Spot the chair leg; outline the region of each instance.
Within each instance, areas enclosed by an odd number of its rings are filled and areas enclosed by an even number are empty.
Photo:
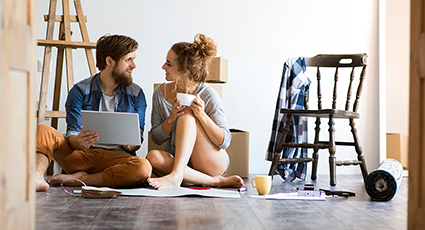
[[[315,149],[313,153],[312,171],[311,180],[315,180],[317,179],[317,175],[318,159],[318,149]]]
[[[368,174],[367,171],[365,159],[363,154],[362,153],[362,147],[361,147],[357,133],[357,130],[355,126],[356,124],[354,121],[354,119],[350,119],[351,132],[352,132],[354,140],[356,153],[357,153],[357,159],[363,163],[359,165],[361,169],[362,175],[365,182],[366,180],[366,178]]]
[[[275,174],[280,158],[281,154],[279,153],[275,153],[273,159],[268,175],[273,177]]]
[[[318,148],[315,148],[313,154],[313,159],[312,172],[311,179],[316,181],[317,177],[318,157]],[[319,116],[316,120],[315,125],[316,123],[315,132],[315,139],[314,144],[317,144],[319,141],[320,126],[321,122]]]
[[[276,151],[274,155],[273,160],[271,165],[270,170],[268,175],[273,176],[274,175],[281,157],[282,151],[284,147],[283,144],[285,143],[286,137],[290,129],[290,125],[292,124],[292,117],[294,117],[290,114],[291,115],[288,115],[285,121],[285,126],[283,129],[283,131],[280,139],[276,148]]]
[[[335,124],[332,114],[329,118],[329,152],[330,156],[329,157],[330,177],[330,184],[331,186],[335,186],[337,184],[336,179],[336,159],[335,152],[336,154],[335,135]]]

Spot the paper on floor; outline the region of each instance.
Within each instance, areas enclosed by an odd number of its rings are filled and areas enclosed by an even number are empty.
[[[196,189],[181,187],[176,187],[176,188],[165,190],[160,190],[143,188],[127,189],[114,189],[112,190],[121,192],[121,196],[139,196],[162,197],[169,197],[186,196],[195,195],[208,197],[227,198],[241,198],[239,192],[235,191],[226,190],[210,188],[204,188]],[[78,193],[78,191],[74,190],[74,193]],[[104,187],[100,189],[105,189]]]
[[[123,193],[120,195],[129,196],[144,196],[165,197],[183,196],[192,195],[196,195],[209,197],[230,198],[241,198],[239,192],[212,188],[210,189],[194,189],[182,187],[178,187],[170,189],[165,190],[147,189],[143,188],[133,189],[118,189]]]
[[[297,196],[299,195],[295,192],[296,193],[282,193],[263,195],[252,195],[247,197],[250,198],[268,199],[283,200],[301,200],[320,201],[325,201],[327,197],[323,196],[318,197],[302,196]]]

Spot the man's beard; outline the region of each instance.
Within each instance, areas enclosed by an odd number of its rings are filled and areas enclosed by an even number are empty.
[[[131,85],[132,83],[132,77],[127,77],[124,73],[120,73],[116,71],[116,68],[113,68],[112,72],[112,76],[117,84],[123,85],[123,86],[127,87]]]

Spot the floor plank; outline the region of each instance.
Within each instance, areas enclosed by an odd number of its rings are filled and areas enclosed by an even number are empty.
[[[274,177],[271,193],[294,192],[299,188],[303,188],[305,183],[312,183],[317,188],[351,191],[357,194],[353,197],[330,197],[325,201],[268,200],[248,198],[249,195],[257,195],[256,189],[251,186],[249,179],[244,179],[248,191],[241,193],[241,199],[233,199],[198,197],[194,196],[186,197],[160,198],[144,197],[128,197],[122,196],[110,199],[88,199],[76,196],[72,196],[64,192],[61,187],[52,187],[46,192],[37,192],[36,207],[36,229],[165,229],[288,229],[407,229],[407,178],[403,178],[402,182],[394,198],[387,202],[380,202],[372,201],[365,190],[361,176],[357,175],[337,175],[338,182],[337,186],[329,187],[329,175],[319,175],[317,181],[305,180],[296,180],[288,183],[278,176]]]

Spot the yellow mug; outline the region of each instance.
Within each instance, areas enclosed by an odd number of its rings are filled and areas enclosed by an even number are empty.
[[[253,178],[251,178],[251,183],[252,187],[256,188],[259,195],[265,195],[269,193],[271,188],[272,182],[272,177],[270,176],[257,176]],[[255,184],[254,182],[255,180]]]

